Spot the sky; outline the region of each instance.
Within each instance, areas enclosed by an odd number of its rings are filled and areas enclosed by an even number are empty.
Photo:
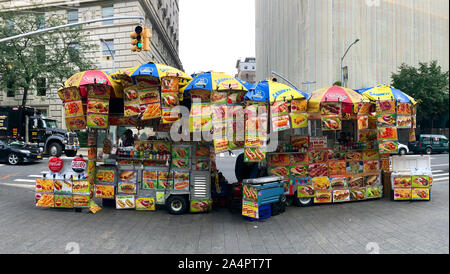
[[[190,74],[198,72],[212,70],[218,72],[223,72],[233,76],[237,73],[236,64],[237,60],[247,57],[255,57],[255,0],[179,0],[179,30],[180,34],[179,49],[180,58],[183,65],[184,71]]]

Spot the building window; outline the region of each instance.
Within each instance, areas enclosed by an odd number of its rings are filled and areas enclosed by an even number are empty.
[[[37,29],[44,29],[45,27],[45,15],[41,14],[36,16],[36,22],[35,20],[37,27]]]
[[[243,68],[246,70],[249,68],[246,66]]]
[[[46,94],[46,79],[44,78],[39,78],[36,80],[37,86],[37,95],[40,96],[45,96]]]
[[[102,50],[103,60],[112,60],[115,55],[114,44],[114,40],[110,39],[111,40],[103,40],[102,43]]]
[[[310,120],[311,136],[322,136],[322,127],[321,120]]]
[[[45,49],[45,45],[39,45],[34,47],[35,55],[38,62],[42,64],[46,62]]]
[[[248,80],[249,79],[249,75],[247,73],[246,75],[246,79]]]
[[[13,80],[8,80],[7,83],[7,97],[14,97],[15,95],[14,83]]]
[[[78,21],[78,10],[69,10],[68,13],[68,22],[69,24],[73,23],[77,23]]]
[[[110,7],[103,7],[102,10],[102,18],[106,18],[113,17],[114,15],[114,10],[113,6],[108,6]],[[111,25],[113,24],[113,20],[106,20],[108,21],[103,21],[103,25]]]
[[[79,45],[77,44],[70,44],[68,47],[68,53],[69,61],[72,62],[76,62],[79,58]]]

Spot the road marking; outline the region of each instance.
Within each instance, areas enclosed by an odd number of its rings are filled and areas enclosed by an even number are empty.
[[[444,170],[432,170],[432,173],[437,173],[444,172]]]
[[[13,181],[18,182],[35,182],[35,180],[29,179],[16,179]]]
[[[450,174],[448,173],[444,173],[442,174],[438,174],[432,176],[434,177],[438,177],[447,176]]]
[[[5,166],[5,164],[0,164],[0,167]]]
[[[431,167],[445,166],[449,166],[449,163],[445,164],[441,164],[435,165],[431,165]]]
[[[35,187],[35,185],[21,184],[15,184],[5,183],[1,183],[0,185],[3,185],[17,187],[30,189],[34,189]]]
[[[42,175],[28,175],[28,177],[37,178],[41,178],[44,176]]]
[[[433,184],[434,182],[445,181],[449,181],[449,178],[436,178],[438,179],[433,179]]]

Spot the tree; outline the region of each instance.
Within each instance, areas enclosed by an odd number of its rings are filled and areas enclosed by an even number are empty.
[[[419,63],[418,68],[404,64],[400,66],[397,73],[392,73],[392,86],[411,96],[419,102],[417,110],[417,123],[422,128],[433,128],[433,121],[442,118],[448,119],[449,109],[449,72],[443,72],[436,60],[429,63]]]
[[[9,95],[19,88],[23,89],[22,107],[26,105],[29,92],[35,88],[38,95],[44,95],[46,89],[58,87],[66,79],[77,72],[93,68],[93,63],[85,56],[95,46],[88,43],[81,27],[73,27],[25,37],[0,43],[0,90],[7,90]],[[33,31],[42,28],[47,28],[67,24],[67,19],[65,15],[48,12],[33,10],[23,11],[8,11],[0,13],[0,38],[8,37]]]

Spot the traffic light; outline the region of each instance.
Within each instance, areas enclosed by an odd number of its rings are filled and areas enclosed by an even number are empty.
[[[142,41],[142,37],[143,27],[141,26],[137,26],[134,32],[131,32],[130,37],[132,40],[130,44],[134,46],[130,49],[134,52],[136,51],[139,52],[142,50],[142,45],[143,47]]]
[[[144,27],[141,35],[142,37],[143,45],[142,50],[145,51],[150,51],[150,40],[152,36],[151,32],[149,28]]]

